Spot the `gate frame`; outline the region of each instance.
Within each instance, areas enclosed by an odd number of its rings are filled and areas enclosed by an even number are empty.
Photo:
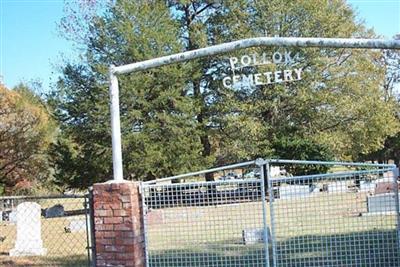
[[[297,160],[275,159],[264,159],[260,158],[255,160],[205,170],[182,174],[144,182],[141,182],[141,199],[143,207],[144,235],[146,266],[149,266],[148,243],[147,216],[147,207],[144,193],[146,186],[168,181],[177,180],[187,177],[197,176],[215,172],[254,165],[260,168],[260,184],[262,204],[262,215],[264,231],[263,235],[264,243],[265,267],[277,267],[277,260],[274,213],[274,200],[275,202],[273,182],[276,182],[276,178],[272,178],[270,168],[272,164],[296,164],[319,165],[340,166],[363,167],[373,167],[381,171],[393,171],[393,176],[394,192],[396,219],[397,245],[400,251],[400,209],[398,183],[399,169],[395,164],[384,164],[366,163],[352,162],[330,161],[315,161]],[[298,178],[311,177],[332,177],[347,174],[355,174],[368,173],[371,171],[350,171],[311,175],[307,175],[295,177],[289,177],[283,176],[279,178],[279,181],[292,180]],[[269,197],[269,210],[270,220],[267,219],[267,211],[266,204],[267,198],[266,191]],[[271,239],[268,235],[268,225],[270,228]],[[271,244],[272,255],[270,254],[269,247]],[[272,265],[271,262],[271,256],[272,256]]]
[[[96,251],[95,230],[94,210],[93,191],[93,187],[89,187],[88,192],[85,196],[85,209],[87,209],[87,212],[85,212],[86,225],[87,237],[87,247],[88,253],[89,267],[94,267],[97,265],[96,262]]]
[[[266,202],[267,201],[266,194],[267,189],[268,185],[268,169],[265,168],[265,161],[261,158],[252,161],[248,161],[240,163],[213,168],[200,171],[192,172],[164,178],[142,182],[141,182],[140,186],[143,215],[144,242],[145,246],[145,256],[146,266],[149,266],[148,239],[148,231],[147,226],[148,222],[147,213],[148,209],[145,196],[145,192],[147,187],[155,185],[160,182],[163,182],[177,180],[189,177],[204,175],[208,173],[213,173],[221,171],[230,170],[237,168],[253,166],[260,169],[260,178],[253,179],[254,181],[258,181],[260,186],[262,207],[263,235],[263,242],[265,261],[265,267],[270,267],[269,240],[274,237],[271,232],[271,238],[268,235],[268,224]],[[202,184],[207,184],[211,182],[200,182]],[[197,184],[198,182],[194,182],[188,184]],[[226,181],[220,182],[222,183]],[[230,182],[227,183],[231,184]]]
[[[273,182],[276,181],[270,177],[270,164],[289,164],[312,165],[346,166],[357,167],[374,167],[381,171],[393,171],[393,178],[392,182],[394,186],[394,193],[396,221],[397,242],[397,246],[400,251],[400,214],[399,191],[399,185],[398,181],[399,175],[399,168],[394,164],[382,164],[368,163],[350,162],[328,161],[330,162],[322,161],[291,160],[273,159],[267,159],[262,162],[259,159],[260,166],[266,166],[267,170],[267,180],[268,178],[267,186],[269,191],[269,195],[271,232],[272,240],[271,238],[273,267],[277,266],[276,244],[274,214],[274,203],[275,199],[273,191]],[[294,177],[282,177],[278,180],[285,181],[293,181],[297,178],[314,177],[334,177],[342,174],[346,174],[346,172],[338,172],[336,173],[331,173],[311,175],[306,175]],[[348,173],[367,173],[370,171],[356,171]]]

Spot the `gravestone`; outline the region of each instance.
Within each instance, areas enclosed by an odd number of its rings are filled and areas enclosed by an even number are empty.
[[[394,192],[395,188],[395,186],[394,182],[378,182],[375,190],[375,194],[381,194],[390,193]]]
[[[378,212],[382,213],[387,212],[391,212],[396,210],[395,199],[395,194],[393,193],[387,193],[385,194],[381,194],[377,195],[367,196],[367,209],[368,213],[374,213]]]
[[[393,177],[393,173],[391,172],[386,172],[384,173],[383,174],[383,178],[376,179],[375,182],[375,183],[379,184],[377,183],[393,183],[394,181]]]
[[[328,193],[343,193],[348,191],[347,181],[339,181],[331,183],[330,182],[327,186],[327,189]]]
[[[13,224],[17,223],[17,212],[16,210],[12,210],[12,211],[8,213],[8,221],[11,223],[15,223]]]
[[[251,245],[259,243],[264,243],[264,229],[262,228],[254,228],[250,229],[244,229],[242,232],[243,241],[245,245]],[[271,236],[269,227],[267,227],[267,232],[268,240],[270,243],[271,239]]]
[[[360,181],[360,191],[363,192],[370,192],[374,191],[376,187],[376,183],[375,182],[365,181]]]
[[[323,191],[323,186],[320,184],[312,184],[310,188],[311,193],[313,194],[317,194]]]
[[[2,221],[9,221],[9,213],[12,211],[9,211],[5,210],[7,211],[2,211]]]
[[[276,166],[271,166],[270,169],[270,176],[273,177],[278,177],[282,174],[281,173],[280,167]]]
[[[394,175],[392,171],[387,171],[389,172],[384,172],[383,175],[384,178],[382,178],[387,180],[385,181],[393,181],[393,179]]]
[[[287,199],[292,198],[305,197],[310,196],[311,189],[310,186],[306,185],[290,185],[286,186],[281,186],[279,189],[279,193],[280,199]]]
[[[43,247],[43,243],[41,237],[41,209],[39,204],[32,202],[25,202],[18,205],[16,210],[17,224],[17,237],[15,247],[9,252],[10,256],[32,256],[45,255],[47,250]]]
[[[45,218],[51,218],[60,217],[64,216],[65,212],[64,211],[64,207],[62,205],[58,204],[57,204],[45,210]]]

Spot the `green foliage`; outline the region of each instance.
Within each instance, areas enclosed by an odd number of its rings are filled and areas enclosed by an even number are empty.
[[[106,86],[96,82],[95,77],[88,73],[87,69],[81,66],[75,66],[67,65],[64,70],[64,78],[58,82],[58,90],[54,92],[48,99],[48,103],[54,108],[54,114],[60,122],[60,128],[61,132],[57,141],[51,147],[50,154],[52,158],[51,162],[55,170],[56,183],[59,185],[67,184],[74,187],[87,187],[95,182],[107,180],[111,176],[112,164],[109,157],[111,152],[110,144],[111,142],[109,126],[108,94]],[[81,141],[86,139],[86,143]]]
[[[275,155],[279,158],[285,159],[300,160],[325,161],[330,161],[334,160],[334,157],[330,150],[324,145],[319,144],[311,140],[299,138],[299,137],[292,138],[282,137],[274,142]],[[316,165],[291,164],[284,166],[287,171],[291,174],[295,176],[304,175],[309,175],[321,173],[326,173],[329,169],[330,166],[320,164]]]
[[[385,65],[385,80],[383,88],[384,88],[384,98],[386,102],[390,103],[397,120],[399,120],[399,110],[400,106],[398,93],[396,93],[395,86],[400,80],[400,52],[397,50],[385,50],[381,58],[381,62]],[[397,130],[394,134],[387,136],[384,142],[384,146],[377,150],[366,152],[368,153],[360,153],[357,157],[361,160],[370,160],[382,162],[387,162],[390,160],[394,160],[394,163],[398,166],[400,166],[400,134]],[[393,39],[400,39],[400,35],[396,35]],[[382,125],[385,130],[386,125]]]
[[[255,87],[225,88],[221,82],[223,76],[232,73],[226,57],[255,52],[272,52],[279,48],[255,48],[169,66],[153,70],[119,77],[125,179],[145,180],[258,157],[294,157],[308,159],[330,159],[332,151],[337,159],[354,160],[358,155],[379,149],[388,135],[398,132],[398,123],[393,112],[394,102],[385,98],[383,90],[384,70],[378,51],[338,49],[292,49],[302,55],[302,60],[287,68],[303,67],[303,80],[296,83],[278,84]],[[341,0],[323,1],[316,0],[220,1],[214,4],[207,1],[137,1],[119,0],[105,9],[103,14],[91,16],[87,23],[88,32],[77,37],[85,36],[84,63],[75,65],[67,64],[50,101],[61,124],[62,139],[53,147],[53,162],[59,184],[66,183],[74,187],[84,187],[94,182],[108,180],[112,176],[108,99],[107,69],[110,64],[121,65],[243,38],[270,35],[308,37],[373,37],[372,33],[355,22],[353,10]],[[317,170],[308,168],[295,173],[312,173]],[[68,20],[63,20],[63,28],[68,29]],[[278,66],[269,66],[271,71]]]

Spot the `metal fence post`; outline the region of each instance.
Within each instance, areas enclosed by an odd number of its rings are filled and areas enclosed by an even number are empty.
[[[397,235],[399,250],[400,248],[400,210],[399,197],[398,184],[399,168],[395,167],[394,169],[393,167],[393,174],[394,192],[395,196],[394,198],[396,203],[395,204],[396,213],[397,225]]]
[[[271,229],[271,234],[272,252],[273,266],[275,267],[277,266],[276,257],[276,247],[275,232],[274,203],[274,191],[273,184],[271,180],[270,169],[270,165],[269,161],[266,165],[268,186],[269,192],[270,215]]]
[[[95,250],[96,252],[96,246],[94,238],[94,215],[93,194],[93,189],[91,186],[88,191],[88,215],[86,212],[86,222],[87,228],[88,242],[90,242],[90,246],[88,246],[88,249],[90,249],[90,256],[89,260],[90,262],[90,266],[96,266],[96,255]]]
[[[147,208],[145,196],[145,189],[143,185],[143,183],[141,183],[139,187],[141,196],[142,208],[142,218],[143,222],[144,238],[145,266],[148,267],[149,265],[149,258],[147,248],[148,250],[147,225]]]
[[[87,244],[87,248],[88,266],[90,267],[92,266],[91,262],[91,246],[89,229],[89,218],[88,213],[90,209],[88,198],[89,200],[89,195],[85,195],[84,198],[84,208],[86,227],[86,232]]]
[[[263,234],[264,242],[265,264],[266,267],[270,267],[269,252],[269,238],[267,221],[266,208],[266,180],[268,179],[268,175],[265,175],[265,172],[266,166],[264,162],[259,165],[260,169],[261,177],[261,190],[262,206],[263,212],[262,210],[263,216],[263,226],[264,230]]]

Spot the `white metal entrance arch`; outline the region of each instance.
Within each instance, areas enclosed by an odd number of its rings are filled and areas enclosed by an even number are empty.
[[[121,138],[119,102],[119,91],[117,75],[136,72],[171,64],[209,56],[221,54],[245,48],[267,46],[298,47],[354,48],[379,49],[400,49],[400,40],[369,39],[339,38],[308,38],[276,37],[259,37],[240,40],[199,49],[134,63],[120,66],[111,66],[109,70],[110,88],[110,98],[112,137],[113,169],[113,176],[114,181],[123,181],[123,176]]]

